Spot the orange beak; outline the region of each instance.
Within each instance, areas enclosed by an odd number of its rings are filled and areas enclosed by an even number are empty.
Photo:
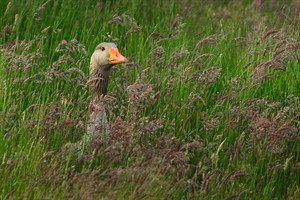
[[[119,53],[118,49],[114,48],[110,48],[110,55],[108,61],[109,64],[118,64],[127,62],[127,60],[124,56]]]

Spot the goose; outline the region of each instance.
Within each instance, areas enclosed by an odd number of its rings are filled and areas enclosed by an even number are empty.
[[[91,101],[88,108],[88,121],[87,130],[82,140],[81,148],[84,149],[90,143],[93,138],[97,139],[106,140],[110,132],[110,126],[107,119],[106,113],[103,102],[103,97],[106,95],[110,72],[112,67],[115,65],[127,62],[127,58],[124,57],[118,50],[116,44],[112,43],[99,43],[93,53],[90,60],[90,77],[88,83],[91,89],[92,93],[91,97]]]

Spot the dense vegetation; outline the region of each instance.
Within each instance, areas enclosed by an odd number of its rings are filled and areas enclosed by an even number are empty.
[[[300,0],[276,1],[265,1],[262,5],[256,4],[251,0],[235,1],[199,1],[195,0],[161,1],[100,1],[59,0],[37,1],[1,0],[0,5],[0,95],[0,161],[1,199],[179,199],[300,199],[300,54]],[[75,151],[74,146],[86,131],[87,109],[90,99],[90,93],[87,85],[89,61],[90,56],[97,44],[103,41],[116,42],[121,53],[129,58],[129,63],[114,67],[105,106],[113,129],[109,142],[98,141],[82,154]]]

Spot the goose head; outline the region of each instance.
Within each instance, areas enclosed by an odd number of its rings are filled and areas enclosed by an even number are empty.
[[[95,50],[91,57],[90,66],[90,82],[92,86],[93,90],[93,94],[100,95],[105,95],[106,94],[109,77],[109,74],[110,70],[114,65],[123,63],[127,62],[127,59],[122,55],[121,55],[116,46],[114,43],[100,43],[95,49]]]
[[[124,56],[120,54],[115,44],[113,43],[100,43],[95,49],[95,50],[91,57],[91,65],[95,68],[99,70],[108,70],[114,65],[123,63],[127,62],[127,60]]]

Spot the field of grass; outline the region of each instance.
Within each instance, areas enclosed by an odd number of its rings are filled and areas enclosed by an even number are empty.
[[[261,6],[256,6],[252,0],[231,1],[227,0],[138,1],[74,0],[52,0],[38,1],[0,0],[0,199],[300,199],[300,0],[267,1]],[[80,140],[86,130],[88,105],[90,100],[90,92],[87,83],[90,56],[97,44],[104,41],[115,41],[121,53],[130,60],[127,64],[114,66],[106,100],[106,109],[112,128],[112,136],[108,143],[101,141],[93,143],[84,154],[74,153],[74,144]]]

